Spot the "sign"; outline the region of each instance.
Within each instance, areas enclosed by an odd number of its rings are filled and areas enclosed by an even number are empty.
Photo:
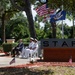
[[[48,48],[46,47],[51,48],[61,48],[59,47],[63,48],[65,47],[66,48],[70,48],[68,47],[73,48],[75,48],[75,39],[42,39],[41,42],[41,47],[44,48]]]

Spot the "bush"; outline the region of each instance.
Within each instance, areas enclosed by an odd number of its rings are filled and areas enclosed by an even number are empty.
[[[3,43],[2,47],[3,45],[3,51],[6,52],[10,52],[12,49],[14,47],[18,44],[16,43]]]
[[[2,41],[0,41],[0,45],[2,45]]]

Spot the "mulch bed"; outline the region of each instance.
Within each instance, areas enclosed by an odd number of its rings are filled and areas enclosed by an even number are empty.
[[[70,63],[68,62],[45,62],[41,61],[43,62],[40,61],[38,62],[37,62],[26,64],[19,65],[6,67],[1,67],[4,68],[21,68],[25,67],[30,68],[36,67],[47,66],[45,67],[50,66],[56,66],[69,67],[75,67],[75,62]]]
[[[73,68],[75,65],[75,63],[63,62],[39,62],[35,63],[31,64],[32,63],[28,64],[23,65],[25,64],[21,65],[13,66],[15,67],[34,67],[47,66],[61,66],[65,67],[63,66],[70,67],[72,66]]]
[[[12,67],[19,67],[17,68],[25,67],[32,68],[30,67],[34,67],[47,66],[57,66],[70,67],[74,67],[75,65],[75,63],[69,64],[71,63],[65,62],[39,62],[31,64],[26,64],[14,66]]]

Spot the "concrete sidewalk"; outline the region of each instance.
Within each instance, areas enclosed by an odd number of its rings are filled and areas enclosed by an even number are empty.
[[[0,53],[0,67],[4,67],[15,66],[19,65],[28,64],[30,61],[30,59],[25,59],[19,58],[15,58],[15,63],[11,64],[12,65],[9,64],[10,62],[13,58],[9,56],[5,56],[5,54],[4,53]]]

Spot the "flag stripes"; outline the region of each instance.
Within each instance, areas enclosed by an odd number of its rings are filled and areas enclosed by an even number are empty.
[[[36,7],[36,11],[39,16],[42,16],[48,14],[48,7],[47,9],[46,4],[45,4],[41,6],[37,8]]]

